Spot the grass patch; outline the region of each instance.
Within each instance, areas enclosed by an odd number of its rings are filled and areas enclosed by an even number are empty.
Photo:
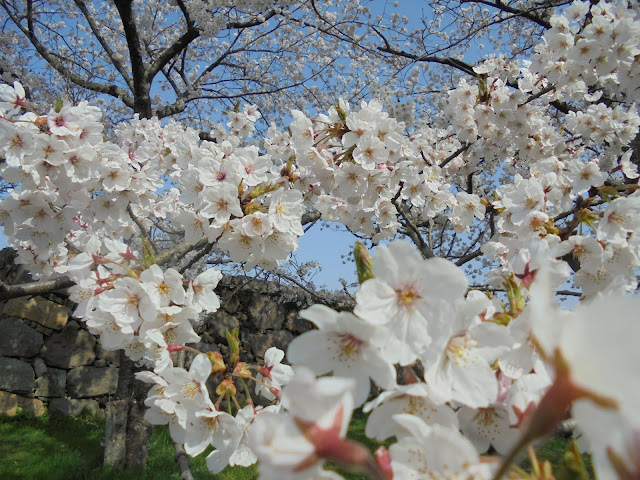
[[[181,480],[174,458],[175,451],[167,427],[156,427],[150,441],[149,460],[146,468],[140,472],[122,472],[102,467],[104,432],[104,420],[88,416],[74,418],[47,414],[40,417],[21,415],[14,417],[0,417],[0,479],[27,480]],[[191,470],[196,480],[249,480],[257,477],[257,467],[246,468],[238,467],[226,469],[218,475],[213,475],[207,469],[205,459],[206,455],[190,460]]]
[[[102,449],[101,444],[104,430],[103,426],[85,418],[71,419],[47,415],[40,417],[20,415],[12,418],[3,418],[0,424],[0,477],[18,480],[39,479],[70,479],[83,478],[80,473],[94,470],[99,465]]]
[[[577,465],[576,460],[568,451],[571,445],[572,438],[561,436],[555,436],[548,439],[535,448],[537,458],[539,462],[548,461],[553,465],[554,476],[559,480],[590,480],[595,478],[593,467],[590,455],[586,454],[581,454],[577,451],[573,452],[575,455],[579,455],[579,460],[585,469],[576,469]],[[527,455],[519,465],[528,472],[532,472],[531,461]]]
[[[14,417],[0,417],[0,479],[27,480],[181,480],[174,458],[175,451],[167,427],[156,427],[150,441],[149,460],[146,468],[140,472],[122,472],[102,468],[104,432],[104,420],[92,416],[66,417],[49,414],[39,417],[24,414]],[[216,476],[207,470],[205,459],[207,453],[190,459],[191,470],[195,480],[255,480],[258,475],[257,467],[229,467]],[[554,472],[561,464],[570,440],[555,436],[537,448],[538,460],[550,460],[554,467]],[[358,409],[353,416],[348,435],[350,439],[363,443],[373,451],[379,444],[365,436],[366,416]],[[338,472],[348,480],[367,480],[366,475],[346,471],[338,466],[329,464],[328,468]],[[531,467],[527,458],[521,463],[522,467],[530,471]],[[588,471],[592,472],[589,458],[584,456]],[[392,439],[384,444],[389,445]]]

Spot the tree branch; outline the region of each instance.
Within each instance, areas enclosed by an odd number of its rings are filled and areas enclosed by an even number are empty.
[[[443,168],[450,162],[462,153],[466,151],[471,145],[471,143],[465,143],[459,148],[445,159],[445,160],[440,163],[439,168]]]
[[[383,46],[377,47],[377,50],[397,56],[410,59],[417,62],[436,63],[453,67],[474,77],[478,75],[473,71],[473,67],[469,64],[460,60],[449,58],[435,57],[437,56],[422,55],[422,56],[414,54],[401,50],[396,49],[390,46],[388,42]]]
[[[187,48],[189,44],[200,36],[199,32],[194,23],[188,25],[187,31],[175,42],[161,53],[151,64],[146,73],[149,79],[151,79],[165,66],[175,57],[180,54],[180,52]]]
[[[410,217],[410,213],[399,199],[400,194],[405,183],[401,182],[397,194],[391,199],[392,203],[396,208],[398,212],[404,220],[404,222],[407,228],[406,232],[413,242],[419,249],[424,258],[433,258],[435,255],[430,246],[426,243],[417,227]]]
[[[301,224],[304,225],[314,222],[320,219],[322,214],[318,211],[314,210],[304,214],[301,219]]]
[[[69,277],[65,276],[50,280],[42,281],[8,286],[0,280],[0,301],[6,300],[19,297],[31,295],[39,295],[52,292],[56,290],[68,288],[73,286],[76,284]]]
[[[74,73],[70,70],[51,52],[40,42],[35,33],[33,22],[33,0],[27,1],[27,29],[19,21],[7,8],[3,2],[3,8],[17,28],[27,37],[36,50],[51,66],[55,70],[61,75],[80,87],[86,88],[98,93],[103,93],[114,97],[120,100],[130,108],[134,108],[134,101],[126,91],[114,85],[106,85],[88,80]]]
[[[189,459],[183,447],[183,445],[176,442],[172,442],[176,453],[174,457],[180,472],[180,480],[195,480],[191,472],[189,463]]]
[[[109,58],[110,61],[123,78],[131,90],[133,90],[133,83],[131,78],[122,64],[118,59],[109,45],[102,36],[96,23],[93,17],[82,0],[74,0],[77,7],[83,14],[93,34],[96,38]]]
[[[482,255],[482,253],[480,249],[463,256],[457,261],[455,263],[457,266],[461,266],[475,258],[476,258],[481,255]]]
[[[127,211],[130,217],[133,221],[138,227],[143,237],[146,237],[153,248],[154,252],[157,253],[158,251],[158,246],[151,237],[151,236],[146,230],[144,226],[140,220],[135,216],[132,209],[131,204],[127,204]]]
[[[519,17],[525,18],[546,29],[550,29],[551,25],[549,22],[540,16],[534,13],[536,9],[523,10],[512,7],[504,3],[500,0],[496,0],[494,3],[486,0],[474,0],[474,2],[495,8],[501,11],[506,12]],[[553,6],[549,4],[549,8]]]
[[[125,35],[129,52],[132,74],[134,102],[133,110],[144,118],[148,118],[152,117],[151,100],[149,94],[151,81],[153,77],[145,69],[144,60],[142,56],[141,43],[132,8],[133,0],[113,0],[119,12]]]

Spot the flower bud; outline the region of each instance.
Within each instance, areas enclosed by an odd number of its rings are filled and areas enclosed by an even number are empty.
[[[619,192],[615,187],[611,186],[604,185],[596,189],[598,194],[602,199],[606,201],[610,201],[618,197]],[[582,209],[585,210],[587,209]]]
[[[261,207],[262,207],[259,203],[251,201],[252,202],[250,202],[243,206],[243,211],[245,215],[249,215],[256,212],[260,211]]]
[[[230,377],[225,377],[220,383],[216,389],[216,394],[222,396],[220,395],[229,394],[235,396],[236,394],[236,388],[233,381]]]
[[[380,446],[375,450],[374,455],[379,471],[383,474],[385,478],[391,480],[393,477],[393,473],[391,464],[391,460],[389,452],[384,446]]]
[[[141,242],[142,244],[142,248],[144,263],[145,268],[148,268],[157,263],[150,241],[147,237],[143,237]]]
[[[354,255],[359,283],[362,284],[367,280],[374,278],[373,271],[373,261],[371,256],[362,242],[356,241],[354,248]]]
[[[242,378],[249,378],[251,377],[251,373],[246,364],[246,362],[238,362],[235,367],[233,373],[233,374],[238,376]]]
[[[583,208],[578,212],[577,217],[578,221],[587,225],[595,229],[594,223],[599,218],[597,214],[593,212],[586,208]]]
[[[213,375],[227,371],[226,370],[226,366],[224,362],[223,358],[220,352],[207,352],[206,355],[211,362],[212,366],[211,374]]]
[[[524,310],[525,304],[525,299],[521,289],[515,280],[513,275],[505,279],[504,284],[509,302],[510,306],[509,313],[512,317],[517,316]],[[521,275],[516,275],[522,282],[523,286],[529,287],[533,281],[537,270],[529,271],[528,263],[525,272]]]
[[[262,186],[257,187],[250,191],[247,195],[247,199],[253,200],[265,194],[276,190],[280,188],[280,185],[267,184]]]
[[[230,333],[227,328],[226,333],[226,337],[230,352],[230,364],[236,364],[239,360],[239,352],[240,346],[239,335],[239,331],[237,327]]]
[[[54,108],[54,112],[59,114],[62,109],[64,104],[62,97],[58,97],[56,100],[56,102]]]
[[[507,313],[503,312],[498,312],[493,315],[493,316],[491,320],[495,323],[501,325],[508,326],[509,324],[513,319],[513,317]]]

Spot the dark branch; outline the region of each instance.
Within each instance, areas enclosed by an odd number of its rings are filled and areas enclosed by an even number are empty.
[[[137,27],[134,16],[132,0],[113,0],[119,12],[125,35],[129,52],[132,72],[134,103],[133,110],[144,118],[148,118],[152,117],[151,100],[149,95],[150,87],[150,83],[152,79],[145,67],[142,55],[141,43]]]
[[[107,85],[91,81],[69,70],[57,56],[46,48],[39,40],[35,33],[33,21],[32,0],[29,0],[27,4],[27,27],[25,28],[15,16],[3,5],[5,11],[13,22],[29,40],[38,53],[47,61],[52,68],[65,78],[77,85],[95,92],[109,95],[119,99],[130,108],[134,108],[134,100],[129,96],[127,92],[115,85]]]

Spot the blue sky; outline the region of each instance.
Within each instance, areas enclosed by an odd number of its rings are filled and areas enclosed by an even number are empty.
[[[339,279],[344,278],[349,285],[357,281],[355,263],[351,261],[343,262],[342,256],[347,257],[352,250],[357,238],[349,232],[338,230],[338,226],[324,226],[319,223],[312,227],[308,233],[299,238],[299,249],[294,255],[299,262],[316,261],[320,263],[321,269],[313,278],[313,282],[318,287],[325,286],[330,289],[342,289]]]

